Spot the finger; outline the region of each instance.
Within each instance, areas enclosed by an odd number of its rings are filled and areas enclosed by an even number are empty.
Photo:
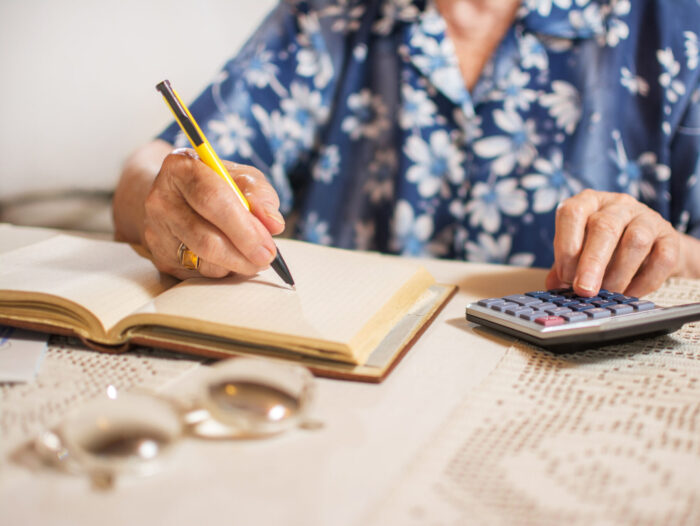
[[[263,174],[255,168],[250,166],[232,163],[224,163],[241,191],[249,202],[250,210],[273,235],[281,233],[285,227],[285,220],[279,210],[280,204],[279,196]]]
[[[601,206],[599,193],[589,190],[585,190],[575,196],[564,201],[557,209],[555,221],[555,234],[553,243],[555,260],[554,265],[560,282],[568,286],[574,281],[579,257],[584,243],[587,221],[590,215],[597,211]]]
[[[190,248],[187,244],[171,236],[168,243],[164,244],[165,251],[160,255],[159,260],[164,262],[168,267],[165,271],[181,279],[185,279],[200,276],[212,278],[221,278],[230,274],[231,270],[212,263],[199,256],[199,265],[198,269],[189,269],[184,267],[179,258],[180,243],[184,243],[187,248]]]
[[[647,259],[642,266],[625,291],[625,294],[640,297],[656,290],[672,275],[676,269],[680,255],[680,237],[675,230],[671,229],[667,234],[657,239]]]
[[[191,165],[189,170],[179,170],[174,172],[173,183],[188,205],[205,220],[215,226],[246,259],[259,269],[267,267],[277,252],[270,233],[260,221],[246,209],[225,180],[217,175],[207,166],[200,161],[188,160]],[[194,241],[206,248],[204,239]]]
[[[627,226],[607,268],[602,283],[603,288],[613,291],[622,292],[626,290],[644,262],[649,255],[659,234],[663,219],[658,214],[644,213],[634,218]]]
[[[566,283],[562,282],[554,266],[553,266],[546,277],[545,282],[545,286],[547,290],[562,288],[570,286],[570,283]]]
[[[586,234],[583,248],[580,255],[573,284],[574,289],[576,293],[585,296],[591,296],[597,293],[600,287],[608,265],[614,253],[626,226],[634,218],[635,208],[614,203],[610,206],[605,206],[600,210],[589,217],[586,227]]]
[[[165,212],[155,214],[160,221],[149,221],[144,231],[144,237],[158,269],[182,279],[198,275],[215,278],[226,276],[232,271],[248,275],[254,274],[258,269],[236,250],[220,231],[200,217],[187,207],[177,210],[177,206],[168,206],[169,216]],[[182,266],[178,258],[178,250],[181,242],[200,257],[200,266],[198,271],[186,269]],[[157,210],[152,205],[151,210]]]

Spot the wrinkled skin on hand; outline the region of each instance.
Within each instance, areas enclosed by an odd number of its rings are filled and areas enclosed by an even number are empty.
[[[217,278],[233,273],[252,275],[267,267],[275,257],[277,251],[271,235],[283,232],[284,220],[279,211],[279,198],[262,173],[253,167],[224,161],[226,168],[250,204],[250,213],[243,205],[227,182],[201,161],[193,150],[180,149],[172,152],[165,159],[144,203],[144,220],[141,234],[142,242],[149,250],[158,269],[182,279],[196,275]],[[181,242],[200,257],[201,264],[197,271],[183,269],[178,260],[178,248]]]
[[[593,296],[602,288],[635,296],[641,296],[658,289],[667,278],[680,272],[681,268],[682,245],[685,237],[658,213],[628,195],[590,190],[585,190],[561,203],[557,211],[554,244],[555,261],[547,277],[546,285],[549,289],[572,285],[576,293],[585,296]]]

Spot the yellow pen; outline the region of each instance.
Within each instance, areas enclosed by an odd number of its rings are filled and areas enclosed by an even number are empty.
[[[249,203],[230,175],[190,112],[172,87],[168,79],[157,84],[156,88],[162,95],[174,115],[176,120],[202,161],[211,168],[228,183],[246,209],[251,210]],[[275,258],[271,264],[272,267],[285,283],[294,286],[294,281],[284,260],[278,248]]]

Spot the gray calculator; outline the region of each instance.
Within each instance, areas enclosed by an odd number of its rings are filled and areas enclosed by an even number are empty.
[[[554,352],[566,352],[666,333],[673,332],[686,323],[700,320],[700,302],[672,307],[661,307],[650,301],[601,289],[595,297],[584,297],[576,295],[572,289],[552,289],[484,299],[467,306],[466,313],[467,320],[525,340]]]

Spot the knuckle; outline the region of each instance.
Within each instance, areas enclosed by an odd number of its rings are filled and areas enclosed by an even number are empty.
[[[589,218],[587,225],[589,230],[595,235],[600,235],[610,237],[619,237],[621,230],[621,226],[619,220],[607,213],[596,213]]]
[[[557,210],[557,217],[563,219],[574,219],[583,216],[585,213],[585,207],[582,201],[575,198],[570,198],[563,202],[562,203]]]
[[[582,190],[578,195],[582,198],[587,200],[594,199],[599,192],[590,188],[585,188],[587,189]]]
[[[675,246],[669,243],[660,243],[657,247],[655,256],[656,264],[665,269],[674,269],[677,263],[679,254]]]
[[[632,250],[641,250],[646,249],[652,245],[655,240],[655,236],[653,232],[643,227],[629,227],[625,234],[625,242]]]
[[[201,257],[211,262],[221,261],[223,252],[225,251],[222,241],[217,236],[206,234],[200,234],[195,237],[194,242]]]

